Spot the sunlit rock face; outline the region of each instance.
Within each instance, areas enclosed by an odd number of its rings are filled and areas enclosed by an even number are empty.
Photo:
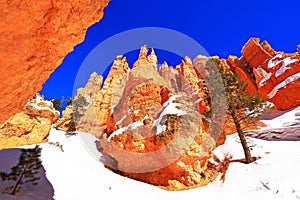
[[[205,185],[215,179],[218,173],[213,165],[208,161],[211,157],[211,151],[218,145],[224,143],[225,137],[221,137],[221,132],[216,138],[209,134],[209,123],[203,123],[202,115],[206,108],[203,101],[204,96],[203,85],[203,79],[200,72],[195,68],[191,59],[187,57],[176,67],[169,66],[165,61],[160,67],[154,49],[148,54],[148,48],[143,45],[137,60],[133,65],[131,70],[125,57],[119,56],[115,59],[107,77],[102,85],[102,77],[96,74],[92,74],[85,87],[78,89],[75,98],[81,95],[85,97],[89,104],[86,108],[85,112],[77,122],[75,129],[91,133],[100,139],[97,143],[98,150],[102,153],[105,166],[113,171],[125,176],[170,190],[180,190]],[[74,109],[74,105],[66,108],[60,121],[70,118]]]
[[[0,61],[1,65],[0,72],[1,76],[0,83],[0,93],[1,99],[0,110],[1,114],[0,119],[1,124],[7,119],[22,110],[28,99],[32,98],[37,92],[41,90],[43,84],[54,70],[60,65],[66,54],[73,50],[74,46],[83,41],[87,28],[102,18],[104,7],[108,4],[109,0],[89,0],[85,1],[75,0],[70,1],[58,0],[54,1],[34,0],[16,0],[12,1],[3,1],[0,5],[0,36],[0,55],[1,53]]]
[[[238,59],[237,57],[231,55],[228,59],[228,63],[232,68],[240,77],[243,80],[248,84],[248,91],[253,92],[257,91],[267,100],[273,103],[277,109],[286,110],[300,105],[300,99],[298,94],[300,89],[300,63],[299,46],[298,48],[298,52],[292,53],[276,52],[266,41],[259,43],[259,38],[251,38],[245,45],[242,50],[242,57]]]
[[[24,108],[22,112],[18,113],[7,120],[0,126],[0,149],[9,148],[15,147],[23,145],[35,144],[47,141],[47,137],[50,131],[52,125],[58,120],[59,116],[59,112],[54,110],[52,102],[44,100],[41,96],[37,95],[35,99],[28,101]]]

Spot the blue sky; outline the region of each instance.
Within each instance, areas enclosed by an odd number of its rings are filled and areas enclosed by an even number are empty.
[[[242,0],[211,0],[188,0],[184,1],[172,0],[111,0],[110,4],[105,9],[105,13],[102,20],[89,28],[84,42],[76,46],[73,52],[67,55],[63,62],[51,76],[43,86],[41,93],[48,99],[72,96],[73,88],[77,73],[84,60],[95,47],[112,36],[127,30],[144,27],[161,27],[177,31],[188,36],[198,42],[207,51],[209,55],[218,55],[222,58],[226,58],[230,55],[234,55],[241,56],[240,52],[243,46],[250,37],[258,37],[262,40],[267,40],[275,50],[289,52],[295,52],[300,41],[300,18],[299,14],[300,0],[271,1],[261,0],[244,1]],[[171,65],[177,65],[182,58],[170,52],[157,50],[159,61],[161,64],[165,59]],[[130,64],[135,60],[138,55],[138,50],[126,54]],[[107,66],[99,66],[101,72],[107,71]],[[118,47],[111,47],[115,49],[107,49],[118,53]]]

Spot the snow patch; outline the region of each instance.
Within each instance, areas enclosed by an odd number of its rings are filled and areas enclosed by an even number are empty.
[[[124,127],[122,127],[113,132],[108,138],[108,140],[107,138],[108,142],[110,142],[112,138],[123,133],[124,131],[128,130],[132,130],[136,129],[141,126],[144,125],[144,120],[149,119],[149,117],[147,114],[142,120],[142,122],[138,121],[132,123]],[[124,118],[125,120],[126,116],[125,115],[121,120]]]
[[[279,64],[279,63],[283,61],[277,60],[283,57],[282,56],[284,55],[280,54],[277,54],[277,55],[270,59],[268,63],[268,67],[269,69],[273,68]]]
[[[293,75],[287,78],[283,81],[276,85],[273,89],[267,96],[269,99],[272,99],[277,93],[280,89],[285,87],[289,84],[295,81],[300,78],[300,72],[298,73]]]
[[[160,125],[162,118],[166,115],[174,115],[181,116],[186,114],[186,112],[178,109],[182,104],[178,103],[174,103],[173,101],[177,98],[183,96],[179,94],[177,95],[172,95],[163,105],[164,109],[161,113],[157,120],[154,120],[153,122],[153,126],[156,126],[156,135],[157,135],[161,134],[166,127]]]
[[[133,110],[135,111],[132,113],[137,114],[141,111],[139,110]]]
[[[292,59],[289,57],[288,57],[284,59],[277,64],[282,63],[282,66],[276,71],[275,76],[277,77],[281,75],[288,69],[289,69],[289,65],[292,65],[290,64],[300,61],[297,59]]]
[[[118,126],[119,125],[126,119],[127,115],[125,115],[118,121],[117,121],[115,125]]]
[[[198,99],[193,103],[196,104],[197,104],[203,100],[204,99],[200,98]]]
[[[259,86],[261,87],[265,85],[267,81],[271,78],[272,74],[273,73],[269,73],[260,81]]]

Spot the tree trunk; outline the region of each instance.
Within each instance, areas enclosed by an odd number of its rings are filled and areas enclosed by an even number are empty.
[[[248,164],[254,161],[256,160],[251,156],[251,153],[247,143],[246,139],[244,135],[244,133],[240,125],[240,123],[236,116],[236,114],[234,110],[231,110],[231,111],[230,115],[232,116],[236,129],[242,145],[244,152],[246,160],[246,164]]]
[[[24,175],[27,169],[27,165],[28,167],[27,163],[26,163],[21,174],[18,179],[15,185],[14,184],[14,188],[12,190],[11,195],[15,195],[17,191],[18,187],[19,186]]]

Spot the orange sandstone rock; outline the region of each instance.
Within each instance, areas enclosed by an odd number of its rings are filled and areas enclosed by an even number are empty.
[[[11,116],[21,111],[25,105],[28,99],[32,98],[42,87],[42,85],[48,78],[58,65],[60,65],[66,54],[73,50],[74,46],[83,41],[86,31],[88,27],[102,18],[104,7],[108,4],[108,0],[82,1],[76,0],[70,1],[58,0],[52,1],[30,0],[26,1],[18,0],[13,1],[3,1],[0,5],[1,14],[0,27],[0,44],[0,61],[1,65],[0,72],[1,76],[0,83],[0,95],[2,99],[0,106],[0,123],[2,123]]]
[[[157,69],[157,58],[153,49],[148,56],[148,47],[142,46],[139,56],[132,69],[129,69],[126,59],[119,55],[115,60],[102,88],[99,90],[100,79],[97,74],[92,75],[86,86],[77,91],[77,95],[82,94],[90,101],[86,113],[80,119],[76,129],[89,132],[96,136],[101,140],[97,143],[99,151],[103,154],[104,164],[109,168],[125,176],[159,186],[165,189],[174,190],[187,189],[204,185],[212,181],[216,177],[217,172],[213,165],[208,161],[211,156],[211,151],[215,148],[216,143],[221,144],[225,139],[214,138],[205,130],[208,129],[202,121],[201,114],[202,98],[204,94],[201,90],[203,80],[190,59],[186,57],[178,67],[170,67],[165,63]],[[68,107],[63,114],[69,117],[72,113],[72,108]]]
[[[8,148],[12,148],[18,146],[24,145],[35,144],[47,141],[47,137],[50,131],[52,125],[58,120],[59,116],[59,112],[54,110],[52,102],[48,101],[44,101],[42,97],[38,96],[32,100],[27,103],[22,112],[18,113],[7,120],[0,126],[0,149]]]

